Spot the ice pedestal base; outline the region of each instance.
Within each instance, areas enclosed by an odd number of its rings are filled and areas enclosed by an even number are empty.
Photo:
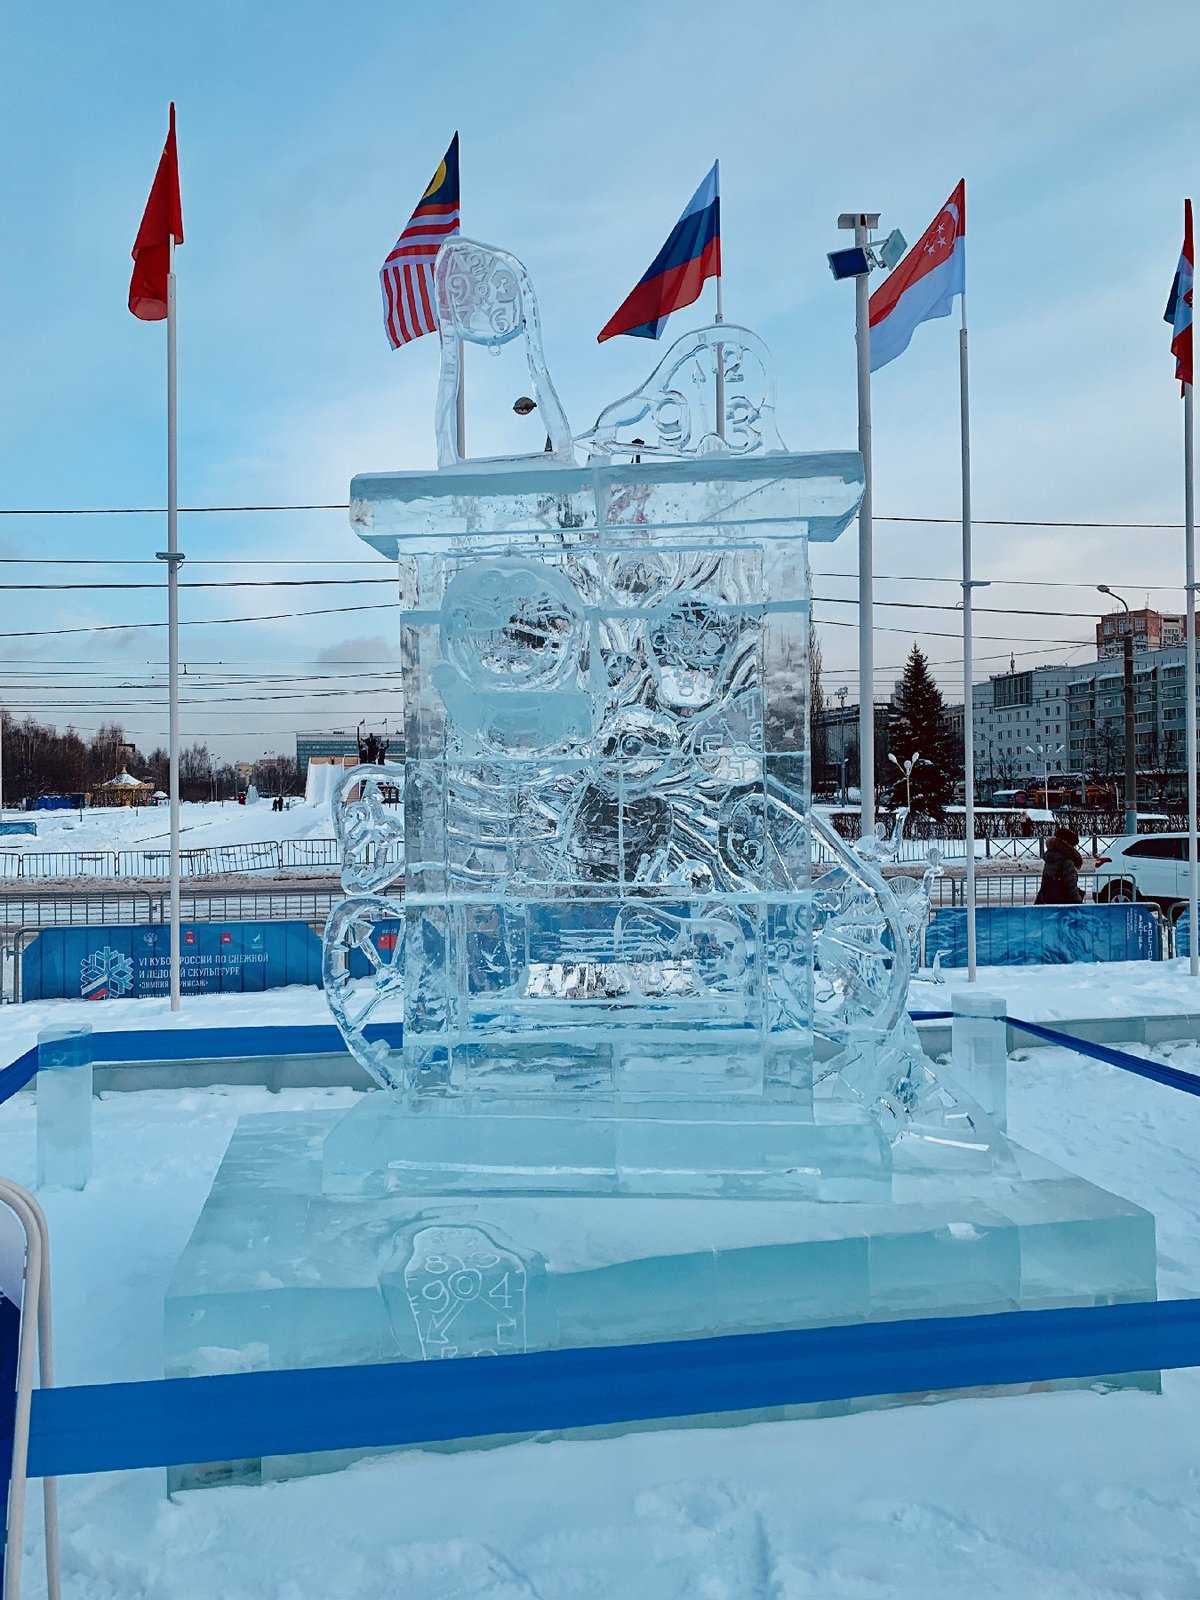
[[[176,1375],[440,1357],[644,1341],[859,1321],[1154,1299],[1155,1235],[1152,1215],[1014,1146],[1016,1174],[933,1177],[895,1173],[889,1199],[831,1204],[809,1199],[656,1198],[402,1193],[327,1194],[322,1190],[322,1157],[340,1112],[242,1118],[167,1294],[165,1336],[166,1372]],[[172,1474],[177,1486],[289,1476],[342,1464],[336,1457],[309,1457],[193,1467]]]
[[[381,1092],[366,1096],[335,1128],[324,1145],[323,1187],[326,1194],[486,1195],[500,1193],[745,1198],[809,1198],[827,1200],[887,1200],[891,1191],[891,1149],[876,1119],[860,1108],[832,1102],[816,1106],[758,1099],[616,1103],[608,1113],[563,1095],[477,1101],[417,1096],[411,1102]]]

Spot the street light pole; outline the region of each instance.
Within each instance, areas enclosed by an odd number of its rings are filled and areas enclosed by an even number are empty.
[[[1050,811],[1049,796],[1048,769],[1050,757],[1063,753],[1065,747],[1060,744],[1052,750],[1039,741],[1035,746],[1026,746],[1026,751],[1035,757],[1035,761],[1040,759],[1043,765],[1043,789],[1044,809]]]
[[[906,811],[911,814],[911,776],[916,767],[921,764],[932,765],[932,763],[915,752],[902,763],[893,753],[889,752],[888,759],[903,773],[906,790]]]
[[[844,713],[847,694],[847,688],[843,685],[837,689],[836,694],[839,701],[839,724],[840,790],[840,801],[843,806],[847,803],[846,766],[846,730]]]
[[[1130,608],[1127,601],[1104,584],[1099,584],[1097,590],[1117,600],[1124,608],[1127,620],[1124,638],[1124,738],[1125,746],[1124,773],[1125,805],[1124,832],[1129,836],[1137,833],[1136,745],[1134,693],[1134,643]]]

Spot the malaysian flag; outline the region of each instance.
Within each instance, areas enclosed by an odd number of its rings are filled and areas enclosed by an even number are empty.
[[[460,231],[459,144],[457,132],[426,191],[380,272],[386,329],[392,349],[435,330],[438,322],[434,292],[434,261],[442,241]]]

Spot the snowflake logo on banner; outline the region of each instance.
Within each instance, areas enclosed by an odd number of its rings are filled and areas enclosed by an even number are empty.
[[[81,997],[89,1001],[120,997],[130,992],[133,985],[133,964],[129,957],[110,946],[104,946],[81,959]]]

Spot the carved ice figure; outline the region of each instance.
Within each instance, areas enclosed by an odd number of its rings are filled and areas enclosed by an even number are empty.
[[[380,1272],[380,1286],[391,1317],[397,1317],[401,1284],[404,1306],[416,1329],[423,1360],[520,1353],[526,1349],[526,1308],[527,1268],[521,1258],[479,1226],[456,1223],[434,1223],[398,1240],[395,1255]]]
[[[524,337],[530,380],[551,448],[548,454],[557,461],[574,460],[569,426],[549,375],[543,352],[536,300],[527,271],[514,256],[459,235],[442,244],[435,263],[435,295],[438,309],[441,362],[435,419],[439,468],[455,465],[462,460],[458,449],[457,408],[462,372],[462,344],[471,343],[497,349],[519,337]]]
[[[817,1192],[835,1170],[890,1179],[879,1131],[943,1130],[952,1103],[928,1067],[905,1013],[917,903],[902,907],[873,862],[882,842],[851,849],[810,814],[806,700],[809,603],[807,540],[835,538],[858,507],[863,472],[858,454],[790,455],[774,427],[774,386],[765,346],[748,330],[722,324],[679,339],[642,389],[601,413],[580,467],[545,364],[532,285],[519,261],[484,245],[455,238],[440,250],[436,273],[443,356],[437,427],[442,471],[356,478],[351,519],[400,572],[406,743],[403,901],[386,898],[399,833],[371,786],[342,785],[350,901],[330,919],[328,975],[333,1012],[360,1061],[401,1099],[390,1109],[374,1101],[332,1162],[339,1187],[368,1149],[382,1159],[390,1136],[405,1147],[374,1181],[456,1190],[533,1187],[670,1192]],[[459,341],[501,344],[521,335],[554,450],[545,455],[469,465],[453,451]],[[977,1117],[961,1145],[990,1160],[994,1133]],[[403,1009],[403,1049],[365,1030]],[[836,863],[812,885],[812,825]],[[407,1115],[403,1137],[373,1127]]]
[[[743,455],[787,449],[775,426],[775,385],[768,350],[756,334],[735,324],[719,323],[685,334],[669,348],[648,380],[637,390],[605,408],[591,431],[579,439],[594,455],[676,458],[713,452]],[[717,412],[722,397],[724,413],[723,430]]]

